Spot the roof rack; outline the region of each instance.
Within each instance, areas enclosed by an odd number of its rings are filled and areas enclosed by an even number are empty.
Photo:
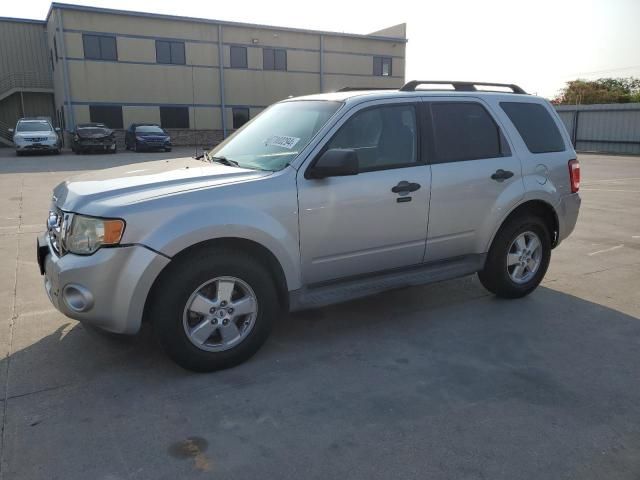
[[[381,90],[397,90],[397,88],[391,87],[344,87],[336,91],[339,92],[362,91]]]
[[[445,85],[451,85],[457,91],[477,91],[476,85],[477,86],[502,87],[511,89],[513,93],[522,94],[526,94],[527,92],[517,85],[513,84],[494,83],[486,82],[453,81],[445,81],[416,80],[407,82],[404,86],[400,88],[400,91],[415,91],[417,86],[424,84]]]

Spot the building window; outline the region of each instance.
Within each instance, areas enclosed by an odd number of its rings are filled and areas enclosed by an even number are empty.
[[[287,71],[287,52],[285,49],[263,48],[263,70],[276,70]]]
[[[373,58],[373,76],[392,76],[392,57],[379,57],[377,56]]]
[[[230,68],[248,68],[247,59],[247,48],[240,46],[230,46]]]
[[[241,127],[248,122],[249,118],[249,108],[239,107],[232,109],[233,121],[233,129],[237,129]]]
[[[181,107],[161,106],[160,109],[161,128],[182,128],[186,129],[190,127],[189,116],[189,111],[188,107]]]
[[[122,106],[89,105],[90,121],[92,122],[106,124],[109,128],[123,128],[123,117]]]
[[[157,63],[166,64],[175,64],[182,65],[186,64],[185,53],[185,46],[184,42],[170,41],[166,41],[156,40],[156,59]]]
[[[53,52],[54,51],[50,50],[50,58],[51,68],[53,72],[55,69],[53,57]]]
[[[117,61],[117,54],[116,39],[114,36],[110,36],[87,34],[83,34],[84,59],[107,60]]]
[[[54,37],[53,44],[54,44],[55,60],[57,64],[59,58],[57,46],[57,40],[55,36]]]

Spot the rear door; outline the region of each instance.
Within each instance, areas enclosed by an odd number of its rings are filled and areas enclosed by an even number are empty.
[[[470,254],[485,253],[487,241],[495,230],[497,220],[523,197],[524,191],[520,161],[504,134],[498,119],[492,114],[489,106],[478,98],[466,96],[425,98],[429,140],[432,177],[429,229],[425,257],[426,262]]]

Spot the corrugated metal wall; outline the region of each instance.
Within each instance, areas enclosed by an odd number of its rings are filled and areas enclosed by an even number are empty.
[[[640,154],[640,103],[625,104],[575,105],[565,105],[555,106],[558,113],[565,124],[577,151],[584,152],[595,152],[629,154]]]
[[[6,76],[17,74],[29,74],[29,78],[33,78],[33,84],[23,85],[29,87],[54,88],[50,70],[49,50],[47,46],[46,32],[44,23],[35,23],[0,20],[0,84]]]

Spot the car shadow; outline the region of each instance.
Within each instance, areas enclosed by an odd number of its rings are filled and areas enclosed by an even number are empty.
[[[251,359],[238,367],[209,375],[192,374],[174,365],[164,354],[154,340],[151,325],[145,325],[137,336],[124,336],[107,333],[67,319],[52,333],[0,362],[0,372],[10,360],[12,370],[26,368],[37,373],[43,384],[32,385],[33,390],[52,387],[51,382],[67,385],[89,379],[93,383],[114,375],[142,375],[146,381],[187,377],[208,382],[234,382],[233,376],[252,377],[260,372],[311,372],[321,368],[349,368],[360,363],[397,371],[406,364],[419,365],[452,387],[461,388],[461,380],[469,380],[458,375],[442,376],[453,363],[473,365],[468,374],[490,375],[504,369],[523,373],[535,370],[540,377],[557,375],[569,357],[580,362],[582,370],[601,371],[608,367],[615,368],[614,374],[601,377],[602,387],[610,392],[613,382],[633,374],[640,379],[640,364],[637,357],[640,338],[640,319],[549,288],[539,287],[531,296],[516,300],[504,300],[488,295],[475,278],[469,277],[421,287],[407,288],[333,306],[291,314],[279,320],[265,346]],[[579,382],[577,378],[567,378],[568,384]],[[21,388],[19,394],[27,393],[28,388]],[[622,347],[634,347],[633,356],[631,351]],[[19,317],[16,322],[30,321]]]
[[[39,438],[55,440],[51,455],[40,460],[63,477],[76,468],[53,460],[79,448],[87,462],[124,454],[129,469],[143,468],[148,460],[163,459],[164,448],[181,432],[210,441],[217,468],[224,469],[235,451],[242,451],[245,459],[235,465],[253,478],[264,468],[304,468],[306,449],[331,460],[322,468],[330,470],[340,464],[340,452],[364,459],[377,447],[383,456],[370,465],[402,467],[409,443],[426,442],[429,456],[410,457],[417,465],[437,458],[441,468],[468,466],[467,452],[477,452],[484,461],[473,466],[491,477],[491,467],[515,477],[520,468],[540,469],[539,459],[546,459],[542,477],[611,478],[610,471],[637,472],[640,442],[634,440],[640,420],[640,320],[633,316],[543,286],[524,299],[505,301],[487,295],[476,279],[464,278],[427,286],[404,289],[331,307],[293,314],[279,321],[266,345],[250,360],[232,369],[209,374],[194,374],[175,366],[158,348],[148,325],[134,338],[105,334],[71,321],[62,322],[55,331],[0,361],[0,372],[9,371],[7,421],[17,445]],[[135,450],[118,449],[118,439],[105,445],[100,438],[105,428],[125,438],[135,438]],[[175,478],[187,478],[187,464],[169,464]],[[90,430],[100,437],[94,441],[80,435],[89,444],[85,450],[75,437]],[[5,456],[10,472],[21,455],[11,448]],[[89,462],[94,476],[103,476],[109,467]],[[17,317],[15,331],[34,319]],[[305,432],[304,441],[291,443],[300,428]],[[400,435],[400,444],[386,433]]]

